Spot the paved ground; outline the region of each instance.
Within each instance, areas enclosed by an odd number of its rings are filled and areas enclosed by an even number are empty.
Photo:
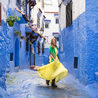
[[[85,87],[82,86],[78,81],[79,80],[74,79],[74,77],[73,76],[69,74],[66,78],[61,81],[57,83],[58,87],[58,88],[53,89],[51,86],[47,87],[44,80],[38,77],[37,73],[34,71],[27,69],[23,70],[18,71],[20,72],[14,72],[7,75],[7,91],[9,95],[9,98],[91,98],[87,96],[89,95],[88,94],[85,90]]]

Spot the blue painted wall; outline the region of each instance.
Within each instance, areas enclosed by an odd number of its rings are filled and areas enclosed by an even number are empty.
[[[96,82],[95,73],[96,72],[98,72],[98,9],[97,4],[98,6],[98,2],[97,0],[91,1],[93,0],[86,0],[86,12],[80,15],[73,23],[70,27],[66,28],[65,28],[61,31],[60,40],[60,47],[62,43],[63,45],[63,50],[60,49],[60,54],[61,62],[68,68],[69,72],[70,72],[75,76],[84,84],[88,84]],[[78,57],[78,69],[74,69],[74,57]]]
[[[21,14],[14,10],[12,10],[10,7],[7,12],[7,16],[9,16],[9,15],[13,15],[13,13],[16,13],[16,15],[22,19],[23,20],[17,23],[15,23],[13,27],[9,27],[8,24],[6,22],[2,20],[2,26],[0,26],[0,87],[2,87],[3,89],[6,89],[6,84],[5,84],[5,81],[6,81],[6,76],[5,75],[6,74],[6,71],[8,72],[8,71],[14,71],[14,68],[15,68],[15,63],[18,63],[16,65],[20,67],[20,66],[24,66],[29,64],[28,61],[29,61],[29,56],[28,55],[23,55],[27,53],[25,51],[21,50],[24,47],[25,50],[27,49],[25,47],[26,47],[25,42],[24,40],[22,41],[22,48],[20,49],[20,39],[19,36],[16,35],[16,34],[14,34],[14,30],[17,30],[23,33],[24,35],[26,31],[25,31],[25,23],[27,22],[24,19]],[[19,48],[18,51],[16,51],[17,49],[15,51],[15,42],[17,43],[18,47]],[[10,53],[13,53],[13,61],[10,61]],[[17,52],[19,53],[19,55],[17,55]],[[17,58],[15,58],[15,53]],[[16,59],[17,61],[15,62],[15,59]],[[18,42],[15,41],[17,40]],[[21,59],[21,57],[23,58]],[[25,59],[27,59],[26,61]],[[17,48],[17,46],[16,47]],[[17,59],[18,58],[18,60]],[[21,56],[22,55],[22,56]],[[22,61],[23,60],[23,61]]]
[[[4,28],[0,27],[0,87],[4,88],[5,89],[6,89],[5,82],[5,70],[7,65],[8,67],[8,61],[7,63],[8,59],[8,54],[7,56],[9,46],[8,45],[10,41],[9,42],[9,37],[7,33],[7,29],[4,29],[7,27],[5,22],[3,20],[2,22],[2,26],[3,24]]]
[[[6,17],[7,17],[14,14],[12,13],[14,13],[19,17],[20,17],[21,20],[16,22],[13,27],[9,27],[7,23],[3,20],[2,21],[2,25],[0,27],[0,91],[1,93],[1,88],[3,92],[3,89],[7,90],[6,89],[6,72],[10,72],[15,71],[15,66],[19,66],[20,69],[27,68],[29,68],[30,67],[30,44],[29,46],[29,50],[27,53],[26,48],[26,41],[24,39],[20,39],[19,36],[14,33],[14,30],[20,31],[21,33],[21,35],[26,36],[26,32],[30,32],[35,33],[31,31],[26,25],[27,24],[22,15],[14,9],[14,11],[12,8],[8,8],[8,10],[4,12],[8,14],[7,15]],[[39,67],[40,66],[45,63],[47,62],[43,60],[45,59],[44,58],[43,54],[39,54],[39,56],[36,51],[35,52],[36,58],[36,63]],[[34,50],[38,50],[37,49],[37,45],[36,43],[38,42],[35,42],[34,45],[31,46],[32,48],[33,46]],[[34,60],[33,57],[34,59],[32,52],[31,55],[31,61],[33,66],[34,61],[32,60]],[[10,54],[13,53],[13,59],[14,60],[10,61]],[[0,98],[2,95],[0,94]],[[21,45],[21,47],[19,46]],[[21,41],[21,44],[20,43]]]
[[[45,47],[44,54],[42,54],[42,50],[40,54],[36,53],[35,56],[35,62],[37,66],[41,66],[45,65],[49,63],[49,50],[50,49],[46,48]]]

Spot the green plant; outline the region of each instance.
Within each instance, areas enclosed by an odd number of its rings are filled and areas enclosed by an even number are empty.
[[[21,36],[21,32],[20,32],[16,30],[14,30],[14,33],[18,35],[19,35],[20,38],[25,40],[27,43],[27,38],[25,36]],[[29,41],[29,44],[32,45],[32,43],[33,42]]]
[[[20,36],[18,37],[21,37],[21,33],[19,31],[15,30],[14,29],[14,33],[18,35]]]
[[[17,22],[15,21],[20,21],[20,18],[18,16],[17,17],[15,13],[13,16],[9,16],[6,20],[8,23],[10,27],[11,25],[11,28],[14,24],[15,23]]]

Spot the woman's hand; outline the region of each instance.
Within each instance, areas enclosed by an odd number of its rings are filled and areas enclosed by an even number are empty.
[[[50,56],[55,62],[56,60],[52,55],[51,53]]]

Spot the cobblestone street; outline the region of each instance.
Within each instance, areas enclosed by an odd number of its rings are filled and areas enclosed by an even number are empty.
[[[47,85],[46,85],[44,80],[38,77],[37,73],[34,71],[26,69],[27,70],[21,70],[18,72],[14,72],[7,75],[7,91],[10,97],[11,98],[89,98],[88,95],[89,94],[85,91],[85,87],[82,86],[78,81],[79,80],[75,80],[73,76],[69,74],[66,78],[56,84],[59,86],[56,88],[52,88],[51,86],[47,87]]]

